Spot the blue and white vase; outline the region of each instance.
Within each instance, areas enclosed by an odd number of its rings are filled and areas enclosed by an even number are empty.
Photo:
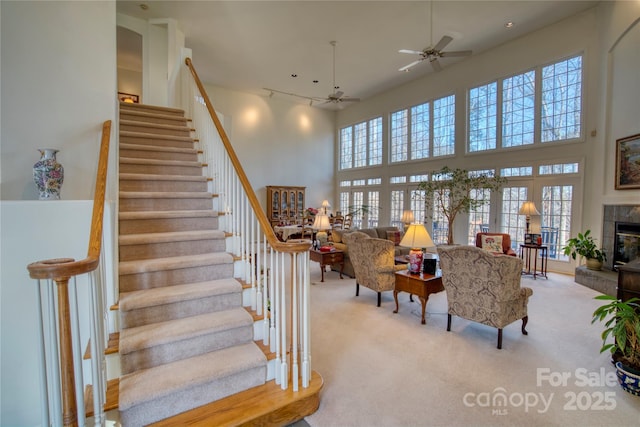
[[[61,187],[64,179],[64,168],[56,159],[56,154],[60,150],[48,148],[37,149],[41,155],[40,160],[33,165],[33,175],[34,181],[39,191],[39,200],[59,200]]]

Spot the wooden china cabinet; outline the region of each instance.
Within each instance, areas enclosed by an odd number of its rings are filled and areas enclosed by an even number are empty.
[[[306,187],[294,186],[266,186],[267,192],[267,214],[272,226],[278,225],[280,223],[289,224],[296,221],[301,221],[303,217],[305,208],[305,191]]]

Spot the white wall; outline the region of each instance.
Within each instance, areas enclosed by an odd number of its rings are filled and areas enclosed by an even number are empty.
[[[266,203],[266,185],[293,185],[306,187],[306,206],[319,207],[324,199],[331,200],[334,175],[333,163],[334,155],[334,112],[307,106],[281,99],[233,91],[209,85],[206,89],[214,107],[228,119],[224,125],[233,146],[258,197],[264,207]],[[197,58],[193,59],[197,70]]]
[[[2,128],[0,137],[1,151],[1,181],[0,196],[2,200],[33,200],[39,198],[32,176],[32,166],[39,158],[37,147],[59,148],[58,160],[65,168],[65,178],[60,197],[67,200],[92,198],[103,121],[115,118],[116,84],[115,3],[110,1],[78,2],[2,2],[1,97]]]
[[[640,190],[615,190],[615,182],[616,140],[628,136],[640,134],[640,86],[639,82],[640,68],[640,0],[632,2],[617,2],[604,9],[602,27],[604,54],[602,58],[602,64],[608,78],[603,79],[606,95],[603,105],[608,107],[605,117],[606,128],[605,137],[606,142],[604,176],[604,204],[640,204]]]

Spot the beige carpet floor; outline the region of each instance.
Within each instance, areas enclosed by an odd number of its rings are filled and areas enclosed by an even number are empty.
[[[305,419],[311,427],[340,426],[640,426],[640,398],[624,392],[615,381],[615,374],[608,355],[599,353],[601,325],[591,325],[591,314],[599,303],[592,298],[599,293],[573,282],[573,277],[551,273],[548,280],[523,277],[522,284],[534,290],[529,303],[528,336],[521,335],[519,321],[504,328],[503,350],[496,349],[497,329],[453,317],[452,332],[446,332],[447,312],[446,294],[442,292],[431,296],[427,306],[427,325],[420,325],[420,302],[410,302],[407,294],[399,294],[400,312],[394,315],[395,305],[392,292],[383,293],[382,306],[376,308],[376,293],[361,287],[359,298],[355,296],[355,281],[346,277],[341,281],[335,272],[325,272],[325,282],[321,284],[318,264],[312,262],[312,367],[323,376],[324,383],[319,410]]]

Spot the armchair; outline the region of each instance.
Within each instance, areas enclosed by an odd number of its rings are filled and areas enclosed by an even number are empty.
[[[373,238],[362,232],[354,232],[343,235],[349,248],[349,254],[354,270],[356,282],[356,296],[359,296],[359,289],[360,285],[364,286],[376,292],[377,292],[377,306],[380,307],[381,303],[381,292],[394,290],[395,286],[395,271],[401,269],[406,269],[406,266],[396,266],[394,258],[395,254],[394,243],[389,240]]]
[[[505,233],[499,233],[481,232],[476,234],[476,247],[483,248],[483,236],[501,236],[502,242],[502,252],[506,255],[517,256],[516,252],[511,248],[511,239],[509,234]]]
[[[522,267],[522,260],[517,257],[495,255],[485,250],[471,246],[439,246],[437,250],[439,255],[443,285],[447,294],[448,306],[447,332],[451,330],[451,319],[453,315],[498,328],[498,349],[502,349],[502,329],[507,325],[522,318],[521,332],[527,336],[526,326],[528,319],[527,307],[528,299],[533,293],[532,289],[520,286]]]

